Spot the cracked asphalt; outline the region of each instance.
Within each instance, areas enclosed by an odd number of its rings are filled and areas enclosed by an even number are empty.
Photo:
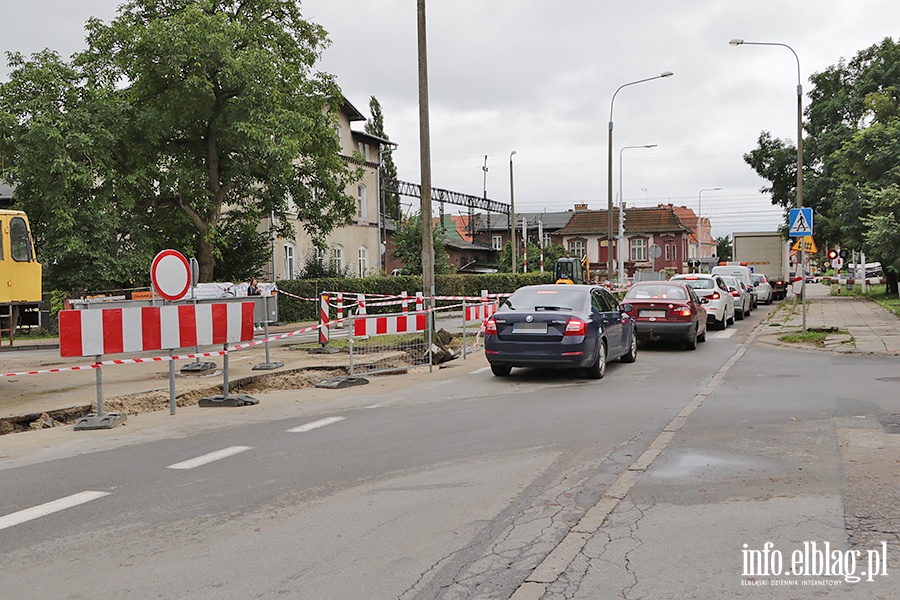
[[[575,527],[514,593],[513,600],[641,599],[802,598],[829,597],[879,599],[897,598],[900,539],[900,437],[890,425],[900,413],[900,396],[896,393],[900,362],[894,348],[900,328],[897,318],[864,299],[831,298],[820,291],[811,298],[809,327],[833,325],[847,329],[843,316],[852,321],[861,349],[838,343],[825,350],[801,350],[778,343],[771,324],[761,323],[742,347],[743,355],[727,364],[697,397],[693,413],[665,428],[645,468],[632,466],[622,494],[606,492],[596,507],[602,509],[594,527]],[[797,324],[797,312],[778,325],[779,330]]]

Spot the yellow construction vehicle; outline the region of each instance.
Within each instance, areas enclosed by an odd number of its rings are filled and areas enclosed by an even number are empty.
[[[567,256],[559,259],[556,262],[555,268],[556,284],[584,284],[590,281],[590,263],[586,254],[584,257],[580,259]]]
[[[0,345],[5,334],[13,344],[16,328],[22,325],[39,325],[40,315],[42,266],[37,261],[28,220],[25,212],[10,210],[0,210]]]

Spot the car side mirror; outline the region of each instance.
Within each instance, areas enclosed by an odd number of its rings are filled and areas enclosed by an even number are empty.
[[[709,303],[709,299],[706,297],[701,297],[700,300],[700,304],[707,304]]]
[[[730,287],[728,291],[731,292],[737,291],[737,288],[733,287]]]
[[[633,311],[634,307],[631,303],[625,303],[620,305],[620,311],[624,313],[629,313]]]

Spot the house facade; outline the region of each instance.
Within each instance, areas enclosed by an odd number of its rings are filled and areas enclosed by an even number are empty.
[[[265,276],[275,281],[295,278],[303,269],[304,263],[309,260],[326,261],[335,268],[352,276],[369,276],[382,274],[383,224],[380,217],[379,194],[379,169],[381,157],[380,152],[387,140],[351,128],[352,123],[366,120],[365,116],[345,98],[344,103],[338,115],[338,130],[343,158],[362,168],[362,178],[348,187],[346,193],[356,198],[356,212],[350,225],[335,229],[325,239],[327,250],[324,255],[316,255],[312,239],[305,231],[300,221],[293,217],[289,217],[294,233],[293,237],[273,239],[272,259]],[[271,221],[265,218],[260,225],[262,231],[271,231]],[[357,151],[364,159],[360,162],[352,156]]]
[[[685,223],[672,205],[660,205],[656,207],[624,208],[624,239],[608,241],[608,212],[604,210],[576,210],[565,227],[555,233],[563,239],[563,244],[572,256],[582,257],[586,255],[593,266],[592,272],[597,273],[601,279],[607,278],[606,267],[610,250],[617,257],[617,242],[623,245],[625,276],[634,277],[636,271],[665,271],[671,273],[688,273],[687,261],[690,257],[691,241],[693,227]],[[614,239],[618,231],[619,209],[613,209]]]

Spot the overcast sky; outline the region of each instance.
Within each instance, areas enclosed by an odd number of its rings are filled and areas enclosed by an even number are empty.
[[[508,203],[510,154],[513,150],[516,210],[533,212],[566,210],[581,202],[599,210],[607,207],[607,139],[612,96],[621,85],[670,71],[675,75],[623,88],[613,104],[615,195],[619,190],[619,157],[623,155],[623,196],[628,205],[645,206],[667,203],[686,205],[710,217],[716,237],[739,231],[775,230],[783,216],[758,189],[765,184],[742,160],[763,130],[795,143],[797,62],[787,47],[729,46],[731,38],[788,44],[798,53],[805,96],[810,90],[809,77],[888,37],[898,38],[899,0],[699,0],[619,2],[592,0],[432,0],[427,7],[432,169],[434,186],[479,196],[486,187],[489,198]],[[419,183],[416,0],[306,0],[300,3],[305,17],[324,26],[332,39],[319,68],[335,75],[346,97],[367,116],[370,95],[382,104],[387,135],[400,146],[394,155],[401,179]],[[3,10],[4,33],[0,48],[29,54],[47,47],[66,57],[84,47],[84,22],[93,15],[107,22],[115,16],[118,0],[9,0]],[[445,211],[459,214],[463,207],[447,206]],[[3,61],[0,79],[9,73]],[[655,148],[622,148],[652,144]]]

